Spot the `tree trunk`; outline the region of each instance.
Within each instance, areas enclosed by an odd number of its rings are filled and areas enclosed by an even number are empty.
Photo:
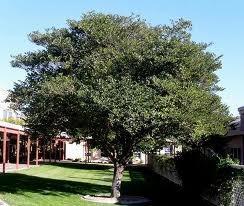
[[[112,186],[111,197],[118,198],[120,197],[120,192],[122,177],[123,177],[124,165],[116,163],[114,165],[114,172]]]

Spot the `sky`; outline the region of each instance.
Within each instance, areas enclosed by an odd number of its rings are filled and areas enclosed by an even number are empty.
[[[23,71],[17,68],[12,68],[10,64],[11,56],[21,53],[38,49],[29,42],[27,35],[33,31],[43,31],[48,28],[55,27],[57,28],[66,26],[66,19],[79,19],[82,14],[91,11],[124,15],[138,14],[148,22],[153,25],[164,24],[169,24],[171,19],[175,20],[182,18],[192,21],[193,26],[192,33],[192,37],[194,41],[212,43],[214,44],[208,49],[218,55],[223,55],[222,60],[223,68],[217,72],[220,80],[219,85],[226,89],[220,95],[224,103],[229,106],[230,112],[234,115],[238,115],[238,107],[244,106],[244,74],[244,0],[179,0],[38,0],[24,0],[20,1],[16,0],[0,0],[0,88],[9,89],[13,88],[14,82],[20,80],[24,80],[25,74]]]

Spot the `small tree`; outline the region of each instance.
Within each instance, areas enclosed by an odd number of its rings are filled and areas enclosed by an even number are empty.
[[[208,45],[192,41],[190,33],[191,23],[182,19],[169,26],[151,26],[138,17],[133,16],[127,17],[115,15],[106,15],[98,13],[87,13],[78,21],[68,21],[68,28],[46,30],[46,33],[32,32],[29,37],[32,42],[42,47],[40,50],[16,56],[12,62],[12,66],[24,69],[27,73],[25,81],[16,83],[9,99],[14,102],[14,106],[25,114],[26,118],[25,122],[32,131],[37,131],[44,134],[57,134],[61,131],[67,132],[75,137],[84,136],[92,136],[94,144],[98,147],[110,158],[114,165],[114,173],[111,196],[116,198],[120,196],[120,189],[124,168],[136,148],[141,144],[151,144],[170,137],[187,140],[197,139],[204,134],[224,132],[223,124],[228,120],[228,113],[226,108],[215,93],[221,89],[216,86],[218,80],[215,71],[221,67],[220,60],[212,53],[205,51]]]

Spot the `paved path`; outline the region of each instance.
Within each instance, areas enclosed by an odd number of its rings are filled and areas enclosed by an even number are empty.
[[[6,163],[6,172],[12,172],[17,170],[16,168],[16,164],[10,163]],[[27,169],[27,165],[25,164],[19,164],[19,169],[18,170]],[[3,169],[3,164],[0,164],[0,173],[2,173]],[[1,203],[0,206],[2,206]]]
[[[8,204],[0,200],[0,206],[8,206]]]
[[[16,164],[10,163],[6,163],[6,172],[11,172],[16,171]],[[27,168],[27,165],[25,164],[19,164],[19,169],[23,169]],[[3,170],[3,164],[0,164],[0,174]]]

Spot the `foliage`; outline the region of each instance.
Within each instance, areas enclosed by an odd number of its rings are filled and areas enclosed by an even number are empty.
[[[234,162],[229,157],[225,158],[219,158],[216,156],[211,156],[204,154],[198,150],[192,150],[190,151],[184,152],[177,157],[175,161],[176,168],[179,175],[183,183],[184,188],[189,191],[194,195],[198,196],[204,194],[211,198],[217,197],[220,205],[229,206],[235,197],[234,198],[233,193],[238,185],[243,183],[244,172],[242,170],[234,168],[232,166]]]
[[[215,93],[222,89],[217,86],[218,78],[215,72],[222,67],[220,58],[213,53],[206,51],[209,45],[205,43],[197,43],[191,40],[191,23],[182,19],[174,22],[170,25],[151,26],[137,16],[130,16],[106,15],[99,13],[87,13],[79,21],[69,20],[67,28],[58,29],[54,28],[42,33],[36,31],[29,35],[31,41],[42,49],[15,56],[11,65],[25,70],[27,74],[26,79],[17,83],[9,98],[15,108],[23,112],[26,117],[25,121],[32,134],[50,137],[58,134],[63,131],[78,138],[92,136],[94,146],[102,149],[104,154],[109,157],[115,165],[122,166],[127,164],[133,152],[141,146],[146,150],[150,149],[165,142],[165,138],[173,138],[186,143],[197,141],[204,135],[216,134],[225,132],[225,125],[229,120],[227,107],[221,103],[220,97]]]
[[[2,121],[14,124],[19,125],[24,125],[25,123],[26,122],[22,119],[12,118],[5,118],[0,121]]]
[[[165,155],[156,155],[154,156],[150,156],[153,158],[153,162],[156,162],[157,165],[163,169],[165,168],[171,170],[175,170],[175,164],[174,157]]]
[[[234,167],[233,164],[235,163],[230,157],[224,158],[219,158],[216,156],[209,156],[203,153],[199,150],[189,150],[191,151],[186,151],[178,155],[176,158],[164,156],[153,156],[152,164],[155,164],[154,167],[159,168],[162,174],[178,174],[178,176],[182,181],[182,185],[184,190],[186,194],[190,194],[190,198],[194,198],[198,199],[198,197],[203,196],[211,200],[218,200],[218,205],[225,206],[230,206],[234,202],[240,201],[239,199],[244,197],[243,190],[244,186],[244,173],[243,169]]]
[[[238,161],[234,160],[231,158],[230,157],[228,154],[226,158],[220,158],[218,165],[218,168],[226,168],[231,166],[232,165],[239,164],[239,159]]]
[[[199,195],[211,185],[217,178],[217,169],[218,159],[215,157],[208,157],[198,150],[192,150],[188,151],[185,151],[178,155],[175,159],[176,171],[177,169],[178,174],[182,181],[183,185],[184,188],[194,193],[194,195]]]
[[[244,197],[242,193],[244,177],[244,170],[234,167],[239,161],[237,162],[230,158],[226,153],[226,144],[228,140],[226,137],[219,135],[210,135],[212,136],[205,137],[198,141],[190,147],[184,149],[182,153],[178,153],[177,157],[159,156],[153,157],[153,162],[155,162],[157,168],[161,168],[161,171],[165,171],[176,172],[182,181],[183,188],[193,196],[198,197],[202,195],[213,200],[217,198],[219,205],[228,206],[236,199]]]
[[[199,141],[197,147],[200,148],[200,147],[203,148],[212,150],[214,154],[220,156],[218,157],[226,158],[226,160],[228,160],[227,153],[227,148],[229,140],[225,135],[214,134],[203,138]]]
[[[242,199],[242,202],[244,197],[243,193],[244,175],[244,173],[243,168],[238,168],[232,165],[236,164],[237,163],[230,158],[228,156],[227,158],[221,159],[220,160],[217,166],[218,166],[218,177],[215,182],[211,189],[213,193],[218,194],[219,198],[220,205],[224,206],[228,206],[232,205],[232,203],[236,201],[240,201],[237,199]]]

